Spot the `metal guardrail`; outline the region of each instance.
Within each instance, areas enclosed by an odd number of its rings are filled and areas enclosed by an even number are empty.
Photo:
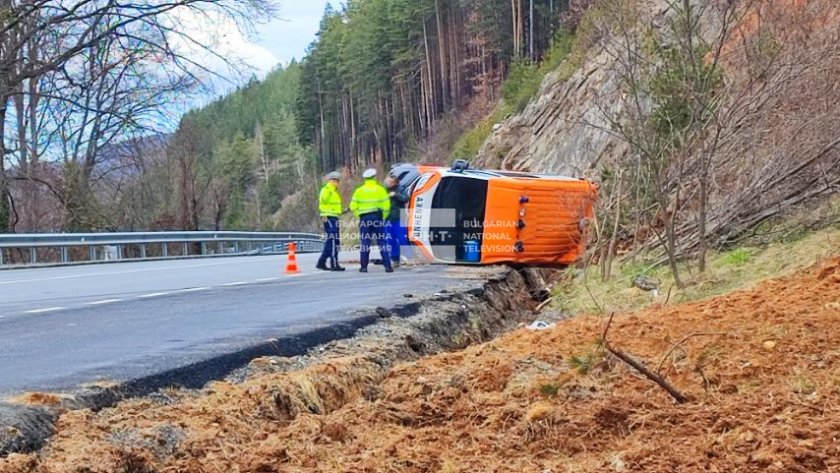
[[[322,235],[308,233],[231,232],[227,231],[214,232],[201,231],[197,232],[156,232],[52,234],[0,234],[0,268],[18,267],[36,265],[51,265],[151,259],[166,259],[219,256],[273,254],[287,253],[289,243],[296,242],[298,252],[318,252],[323,246]]]

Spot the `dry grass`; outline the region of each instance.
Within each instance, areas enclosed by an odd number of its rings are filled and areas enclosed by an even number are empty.
[[[811,265],[835,253],[840,246],[840,228],[833,227],[761,246],[739,248],[731,251],[710,254],[708,269],[705,274],[696,273],[696,269],[681,265],[681,272],[688,285],[682,291],[675,287],[667,267],[651,268],[647,261],[631,262],[616,266],[613,278],[605,283],[600,279],[599,268],[592,267],[583,274],[570,279],[556,289],[555,308],[569,313],[626,312],[668,301],[673,304],[700,300],[730,292],[737,289],[749,288],[770,277],[782,276]],[[640,274],[661,281],[658,298],[633,286],[633,279]]]
[[[8,401],[12,403],[29,405],[48,406],[57,406],[70,397],[49,393],[32,392],[11,398]]]
[[[668,395],[612,357],[595,358],[584,375],[569,365],[570,357],[591,352],[603,328],[603,317],[587,316],[560,322],[554,330],[538,331],[519,330],[492,342],[383,370],[372,356],[335,358],[300,372],[260,375],[240,385],[215,383],[199,396],[183,393],[167,406],[148,400],[135,400],[101,412],[75,411],[62,415],[55,438],[40,454],[14,455],[0,462],[0,472],[116,472],[543,472],[636,471],[641,472],[776,471],[783,472],[840,471],[840,447],[835,439],[840,425],[840,335],[840,257],[787,276],[718,298],[671,307],[659,307],[616,317],[610,333],[611,343],[664,373],[692,401],[676,406]]]

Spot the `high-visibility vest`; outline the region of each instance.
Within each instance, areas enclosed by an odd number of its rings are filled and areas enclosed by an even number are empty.
[[[342,213],[342,198],[334,183],[328,181],[321,189],[319,197],[319,208],[320,216],[325,217],[339,217]]]
[[[364,184],[356,189],[353,195],[350,206],[350,210],[358,217],[373,212],[380,211],[383,218],[388,215],[390,208],[390,199],[387,190],[380,184],[375,179],[371,178],[366,180]]]

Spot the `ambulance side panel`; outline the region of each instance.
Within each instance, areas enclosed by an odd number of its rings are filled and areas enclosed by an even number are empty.
[[[591,182],[584,180],[539,178],[532,179],[504,177],[491,179],[489,183],[481,263],[486,264],[509,262],[528,264],[567,265],[577,262],[584,254],[588,237],[588,223],[593,219],[597,190]]]

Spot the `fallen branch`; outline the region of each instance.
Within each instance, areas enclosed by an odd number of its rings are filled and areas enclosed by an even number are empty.
[[[614,316],[614,312],[610,317],[603,332],[602,341],[604,348],[612,354],[629,365],[649,379],[657,384],[675,399],[677,403],[682,404],[687,402],[688,398],[663,378],[649,369],[641,363],[619,349],[611,347],[607,339],[607,335]]]
[[[535,313],[540,313],[544,307],[551,303],[552,302],[554,298],[550,297],[538,305],[535,309]]]

